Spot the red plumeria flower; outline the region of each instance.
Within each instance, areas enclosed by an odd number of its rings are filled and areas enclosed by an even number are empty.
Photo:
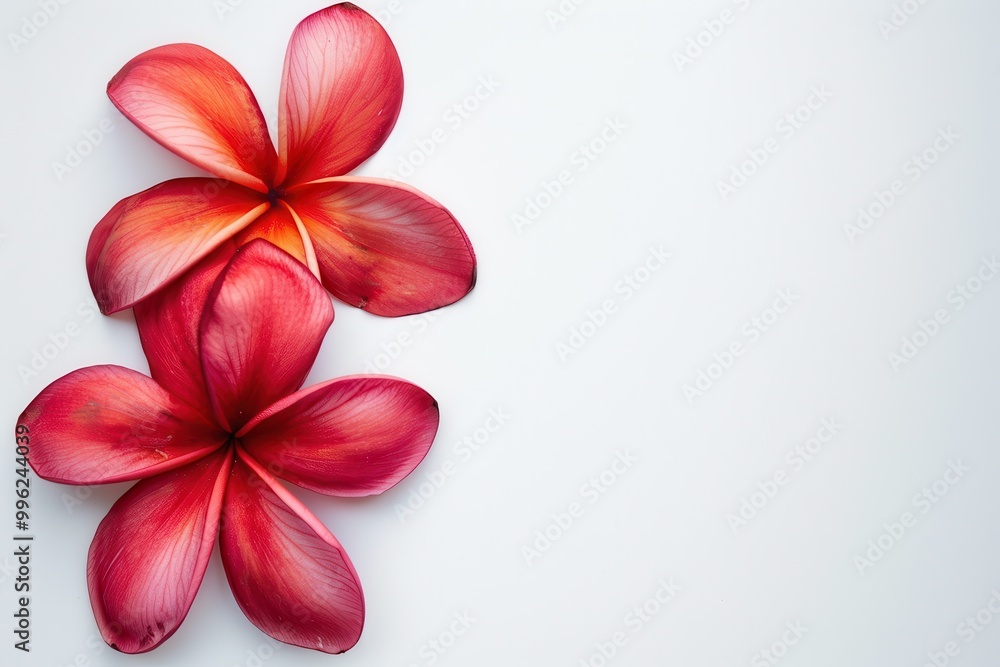
[[[215,53],[194,44],[173,44],[150,50],[129,61],[108,85],[108,95],[117,108],[150,137],[178,155],[221,179],[183,178],[168,181],[119,202],[94,228],[87,252],[88,275],[99,306],[105,314],[130,307],[175,280],[229,238],[240,244],[263,237],[304,262],[336,298],[385,317],[412,314],[448,305],[465,296],[475,284],[476,262],[470,242],[458,222],[443,206],[409,186],[385,180],[345,176],[381,148],[399,116],[403,87],[401,64],[389,36],[373,17],[351,3],[340,3],[309,16],[296,27],[288,47],[280,93],[277,153],[254,95],[234,67]]]
[[[230,240],[180,280],[138,306],[136,315],[152,378],[119,366],[96,366],[75,371],[49,385],[25,410],[18,423],[31,434],[30,466],[44,479],[69,484],[99,484],[141,479],[116,502],[97,530],[88,555],[88,585],[96,621],[107,644],[130,654],[151,650],[171,636],[185,618],[203,578],[218,533],[225,571],[237,602],[250,621],[276,640],[331,653],[346,651],[359,640],[364,618],[364,601],[357,574],[340,543],[275,477],[330,496],[362,496],[384,492],[410,473],[428,451],[438,426],[437,401],[416,385],[384,376],[351,376],[300,389],[334,316],[331,300],[306,267],[270,243],[257,239],[238,250]]]

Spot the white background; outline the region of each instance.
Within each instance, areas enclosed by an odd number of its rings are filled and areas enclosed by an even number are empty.
[[[369,362],[427,388],[442,403],[442,428],[429,456],[412,477],[379,498],[350,501],[296,491],[347,547],[365,588],[369,616],[359,646],[339,658],[271,643],[238,611],[216,553],[186,623],[151,654],[124,657],[99,642],[86,591],[85,559],[95,527],[125,485],[81,491],[33,479],[32,653],[13,650],[13,440],[4,452],[0,512],[0,663],[7,665],[258,665],[421,665],[765,665],[772,644],[782,666],[922,665],[954,640],[949,665],[994,666],[1000,651],[1000,619],[971,633],[965,625],[1000,590],[996,429],[1000,280],[988,281],[970,302],[955,293],[1000,249],[996,179],[1000,6],[988,0],[908,0],[913,17],[885,36],[895,0],[588,1],[553,25],[558,0],[397,0],[370,0],[400,51],[407,87],[401,118],[386,146],[357,173],[386,177],[406,160],[422,163],[404,179],[446,204],[464,224],[478,252],[480,283],[468,298],[427,318],[385,320],[341,306],[309,382],[362,371]],[[284,48],[295,23],[324,5],[313,0],[218,2],[69,1],[18,49],[10,41],[40,9],[34,0],[8,0],[0,11],[2,77],[0,263],[4,319],[0,366],[4,431],[12,433],[18,413],[47,383],[78,367],[109,362],[147,371],[130,314],[95,318],[83,263],[91,228],[117,200],[169,178],[200,173],[131,127],[105,97],[106,82],[131,56],[166,42],[196,42],[229,59],[249,81],[273,127]],[[897,178],[906,191],[853,243],[845,229]],[[779,150],[725,201],[717,186],[772,137]],[[573,182],[521,230],[512,219],[564,169]],[[53,166],[107,119],[114,127],[80,164],[60,178]],[[941,308],[948,319],[911,359],[894,369],[889,359]],[[840,424],[837,435],[800,469],[785,456],[817,433],[824,418]],[[630,298],[616,285],[645,264],[651,245],[672,255]],[[458,470],[403,522],[396,512],[449,460]],[[491,410],[503,410],[505,422],[468,461],[453,447],[485,424]],[[533,558],[523,550],[574,502],[583,514]],[[781,289],[794,295],[794,305],[754,341],[743,325],[766,313]],[[620,451],[637,460],[596,499],[585,487]],[[578,153],[611,119],[627,126],[584,171]],[[683,67],[674,58],[726,9],[731,22]],[[915,181],[911,161],[950,128],[959,138]],[[681,590],[638,627],[630,613],[656,594],[662,578]],[[958,461],[969,470],[934,503],[913,500]],[[444,115],[476,92],[481,76],[499,83],[458,126]],[[617,308],[600,328],[581,325],[609,298]],[[869,567],[858,562],[880,537],[892,548]],[[702,370],[717,377],[700,397],[684,395]],[[712,362],[736,341],[744,350],[724,372]],[[744,526],[732,523],[744,499],[762,505]],[[581,327],[592,335],[570,355],[557,351]],[[789,475],[770,499],[755,494],[778,471]],[[832,95],[819,109],[800,109],[816,86]],[[906,512],[916,520],[897,538],[882,534]],[[461,636],[448,636],[456,612],[476,619]],[[620,631],[625,641],[607,661],[597,649]],[[430,155],[414,153],[439,127],[445,138]],[[72,323],[79,329],[62,349],[45,347]],[[808,629],[794,645],[782,646],[788,622]],[[792,134],[776,125],[796,110],[806,119]]]

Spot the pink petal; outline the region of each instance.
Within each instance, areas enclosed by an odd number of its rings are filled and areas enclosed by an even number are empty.
[[[107,93],[115,106],[139,128],[163,146],[212,174],[262,192],[269,192],[276,163],[276,155],[257,101],[242,77],[232,65],[211,51],[193,44],[172,44],[150,50],[132,59],[109,81]]]
[[[254,460],[239,449],[225,498],[225,517],[220,534],[221,554],[229,582],[239,606],[250,621],[268,635],[280,641],[329,653],[341,653],[354,646],[360,637],[364,621],[364,600],[357,574],[342,546],[317,518]]]
[[[44,389],[26,408],[18,422],[28,427],[31,441],[30,463],[39,476],[52,481],[69,484],[113,483],[146,477],[173,469],[205,456],[225,442],[227,436],[184,403],[174,398],[147,376],[125,368],[107,365],[79,369],[57,380]]]
[[[196,264],[179,278],[135,305],[134,311],[136,323],[152,377],[171,394],[197,409],[209,420],[214,422],[214,415],[206,391],[200,353],[199,326],[208,296],[217,278],[235,253],[236,244],[231,240],[225,242],[208,256]]]
[[[128,307],[168,283],[267,210],[269,204],[261,195],[226,181],[198,178],[187,178],[168,181],[119,202],[98,224],[92,233],[87,252],[87,268],[91,286],[102,312],[108,314]]]
[[[247,421],[278,399],[295,391],[301,386],[315,359],[324,336],[333,319],[333,307],[322,287],[305,266],[267,241],[257,239],[240,248],[218,280],[209,297],[200,327],[202,365],[210,398],[219,423],[232,432],[239,430]]]
[[[413,384],[393,378],[374,376],[357,376],[335,380],[302,390],[280,401],[253,420],[238,435],[249,453],[272,473],[305,488],[325,494],[344,496],[362,496],[380,493],[393,486],[410,473],[425,456],[436,434],[439,418],[437,402],[426,392]]]
[[[304,223],[314,247],[324,285],[339,299],[379,315],[399,316],[432,310],[458,301],[474,287],[476,276],[476,259],[469,240],[459,223],[443,206],[414,189],[388,181],[362,178],[337,178],[293,189],[287,201]]]
[[[232,464],[232,449],[227,447],[215,455],[179,469],[139,482],[116,502],[98,528],[90,549],[87,571],[89,592],[97,624],[104,639],[112,648],[127,653],[142,653],[157,647],[176,631],[188,613],[205,573],[217,533],[226,484]]]
[[[299,184],[321,178],[346,174],[371,156],[382,146],[396,122],[402,102],[403,80],[399,58],[389,36],[373,17],[351,3],[340,3],[309,16],[295,28],[286,53],[279,105],[279,166],[276,183]]]

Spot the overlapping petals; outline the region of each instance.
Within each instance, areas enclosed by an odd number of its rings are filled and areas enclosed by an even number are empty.
[[[282,201],[234,237],[235,243],[239,246],[259,238],[271,242],[310,268],[314,275],[320,276],[314,249],[308,234],[287,202]]]
[[[438,427],[438,405],[425,391],[404,381],[380,376],[354,376],[299,390],[334,315],[329,297],[305,265],[260,237],[238,248],[226,240],[194,269],[157,292],[136,309],[136,318],[153,378],[115,366],[92,367],[67,375],[46,388],[21,415],[18,427],[31,434],[31,465],[45,478],[76,484],[142,479],[117,502],[97,530],[88,560],[88,584],[96,621],[105,640],[120,652],[137,653],[153,649],[174,634],[191,607],[218,532],[226,572],[238,604],[253,624],[280,641],[335,654],[357,643],[364,621],[364,601],[357,574],[340,543],[273,475],[328,494],[358,496],[381,492],[406,477],[426,454]]]
[[[102,312],[109,313],[129,307],[179,276],[266,211],[270,205],[260,194],[225,181],[199,178],[186,178],[168,181],[121,201],[99,222],[90,239],[87,254],[87,268],[92,288]]]
[[[244,80],[229,63],[206,49],[188,44],[167,45],[136,56],[112,80],[107,90],[115,105],[148,135],[177,154],[226,181],[187,179],[171,181],[119,202],[95,228],[88,251],[88,274],[102,312],[108,313],[132,306],[178,278],[229,238],[240,244],[266,238],[308,266],[337,298],[380,315],[399,316],[432,310],[457,301],[474,287],[476,261],[470,242],[458,222],[444,207],[412,188],[373,179],[341,178],[374,154],[385,142],[399,115],[403,88],[402,68],[390,37],[372,16],[350,3],[340,3],[307,17],[295,28],[286,53],[279,103],[278,152],[273,149],[260,109]]]
[[[260,107],[245,81],[230,63],[199,45],[174,44],[152,49],[130,60],[107,86],[116,107],[151,138],[215,177],[174,179],[122,200],[95,226],[87,251],[88,276],[102,313],[133,307],[151,377],[116,366],[97,366],[70,373],[43,390],[21,415],[17,433],[31,433],[31,464],[43,478],[76,485],[140,480],[115,503],[95,534],[86,565],[90,598],[102,638],[119,652],[142,653],[160,645],[179,629],[201,585],[217,534],[225,571],[236,600],[250,622],[279,641],[335,654],[355,646],[364,625],[365,603],[357,573],[340,542],[278,479],[329,495],[364,496],[383,492],[405,478],[426,455],[438,428],[438,404],[426,391],[399,379],[379,376],[354,376],[301,388],[334,316],[328,292],[350,304],[390,317],[440,308],[465,296],[475,285],[476,260],[468,237],[449,210],[411,187],[385,181],[344,176],[381,148],[399,116],[403,87],[401,64],[390,39],[374,18],[348,2],[309,15],[294,31],[286,53],[279,101],[278,150],[273,147]]]
[[[204,380],[199,335],[203,308],[219,276],[236,252],[236,245],[231,241],[227,241],[180,279],[135,306],[135,319],[143,349],[149,365],[152,378],[173,395],[198,410],[210,420],[215,420]]]
[[[207,301],[200,325],[200,351],[205,380],[217,421],[228,431],[236,432],[251,418],[275,401],[300,388],[314,361],[334,315],[330,299],[305,267],[268,242],[256,240],[247,245],[223,271]]]

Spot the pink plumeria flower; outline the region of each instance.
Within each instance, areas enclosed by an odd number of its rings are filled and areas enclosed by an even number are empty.
[[[403,479],[425,457],[438,428],[438,406],[432,397],[414,384],[382,376],[351,376],[300,389],[334,316],[331,300],[305,266],[267,241],[255,240],[239,248],[230,240],[180,280],[138,306],[136,315],[152,378],[119,366],[95,366],[72,372],[44,389],[19,418],[19,432],[26,428],[33,442],[29,462],[40,477],[61,483],[83,485],[140,480],[116,502],[97,530],[88,555],[88,586],[95,617],[104,641],[121,652],[138,653],[154,649],[176,631],[187,614],[203,578],[218,533],[226,575],[239,606],[251,622],[276,640],[329,653],[343,652],[359,641],[364,619],[364,600],[356,572],[338,540],[276,477],[320,493],[338,496],[364,496],[383,492]]]
[[[220,179],[184,178],[167,181],[118,203],[94,228],[87,252],[87,272],[101,311],[107,314],[127,308],[173,282],[229,238],[240,244],[264,237],[305,263],[337,299],[379,315],[398,316],[431,310],[456,302],[475,285],[476,261],[469,239],[452,214],[437,202],[409,186],[386,180],[345,176],[381,148],[398,119],[404,86],[400,61],[389,36],[373,17],[351,3],[340,3],[307,17],[296,27],[287,50],[280,93],[277,152],[273,146],[260,108],[244,79],[231,64],[204,47],[175,43],[150,50],[129,61],[108,85],[108,95],[118,109],[153,140]]]

